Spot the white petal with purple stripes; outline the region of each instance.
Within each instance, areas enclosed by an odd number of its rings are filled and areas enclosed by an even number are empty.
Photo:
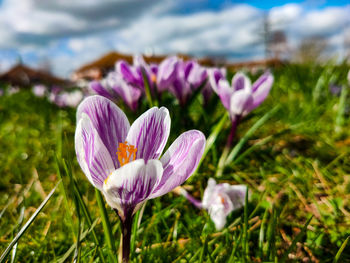
[[[75,134],[75,148],[77,156],[78,161],[83,171],[91,183],[100,190],[102,189],[103,182],[112,171],[114,171],[114,164],[109,152],[103,143],[96,129],[93,127],[92,122],[88,116],[84,112],[80,118],[79,122],[78,122]]]
[[[202,156],[204,149],[206,140],[203,134],[199,131],[195,130],[191,130],[183,133],[176,139],[162,157],[161,160],[164,170],[163,175],[159,184],[152,194],[152,198],[157,197],[163,195],[167,193],[176,187],[180,185],[190,177],[197,167],[198,163]]]
[[[149,160],[147,164],[141,159],[129,163],[116,170],[108,177],[103,186],[105,196],[108,203],[112,208],[117,209],[125,215],[129,213],[134,213],[137,205],[145,201],[150,195],[159,182],[163,172],[163,168],[161,162],[158,160]]]
[[[158,159],[160,156],[165,146],[169,136],[170,131],[170,127],[171,119],[170,121],[169,111],[164,107],[159,108],[153,107],[144,113],[137,119],[135,121],[130,128],[126,141],[137,148],[136,159],[144,159],[146,163],[149,159]]]
[[[110,155],[113,159],[114,167],[117,168],[120,166],[117,157],[116,153],[118,149],[119,144],[125,141],[128,132],[130,127],[129,121],[123,111],[118,107],[114,103],[108,99],[97,95],[89,97],[82,102],[79,106],[77,110],[77,120],[78,122],[82,115],[84,113],[88,115],[91,121],[93,126],[96,130],[103,143],[108,150]]]

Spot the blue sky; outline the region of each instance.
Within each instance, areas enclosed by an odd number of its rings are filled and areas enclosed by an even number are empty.
[[[264,48],[261,34],[264,14],[268,14],[272,30],[283,30],[287,36],[289,49],[292,53],[304,37],[321,36],[327,38],[332,52],[340,59],[344,54],[343,40],[350,35],[350,1],[317,1],[313,0],[288,2],[279,0],[275,1],[255,1],[153,0],[59,0],[0,0],[0,71],[5,71],[19,60],[34,67],[47,67],[48,63],[55,74],[66,77],[76,68],[99,57],[103,54],[113,50],[131,54],[162,54],[185,53],[198,56],[224,57],[233,61],[264,58]]]

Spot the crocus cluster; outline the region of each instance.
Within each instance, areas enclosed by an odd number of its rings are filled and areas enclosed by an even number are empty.
[[[121,98],[128,107],[132,110],[136,110],[140,99],[146,92],[146,83],[152,95],[156,97],[166,91],[172,93],[178,100],[181,105],[184,106],[193,93],[195,91],[201,87],[205,102],[209,99],[213,90],[212,85],[217,85],[219,80],[226,77],[226,71],[222,69],[212,68],[206,68],[202,66],[194,60],[185,61],[178,57],[174,56],[164,59],[159,65],[155,64],[147,64],[141,56],[135,56],[131,65],[122,60],[117,62],[115,66],[115,70],[109,73],[105,78],[100,81],[93,81],[90,85],[90,90],[94,93],[115,101]]]
[[[76,108],[80,102],[81,102],[84,97],[83,91],[79,90],[67,91],[60,87],[56,86],[53,86],[47,96],[50,102],[55,104],[59,107],[63,108],[64,107],[69,107]]]
[[[185,61],[175,56],[165,59],[161,64],[160,62],[157,78],[157,84],[158,90],[163,91],[168,90],[176,97],[181,105],[185,105],[188,100],[193,93],[193,92],[202,87],[202,93],[206,101],[209,99],[212,93],[212,85],[217,85],[217,81],[220,79],[225,78],[226,72],[225,70],[216,68],[207,68],[202,66],[197,62],[193,60]]]
[[[134,111],[138,108],[138,104],[140,99],[145,92],[145,80],[152,91],[155,87],[155,78],[158,68],[155,64],[148,65],[141,56],[135,56],[133,59],[133,65],[129,65],[126,61],[121,60],[116,63],[115,70],[111,72],[101,81],[95,81],[90,84],[90,87],[93,92],[112,100],[122,99],[129,108]]]
[[[213,178],[209,178],[207,188],[205,189],[202,202],[196,199],[188,193],[185,189],[181,188],[179,190],[180,193],[194,205],[198,208],[202,208],[207,210],[211,218],[214,223],[217,230],[221,230],[225,226],[227,217],[231,212],[240,208],[245,205],[245,198],[247,190],[247,186],[243,185],[231,185],[227,183],[217,184]]]
[[[197,130],[190,130],[180,135],[160,158],[168,139],[170,131],[170,120],[169,111],[164,107],[159,108],[153,107],[137,118],[131,126],[124,112],[110,100],[104,97],[96,95],[87,98],[80,104],[77,110],[77,125],[75,135],[75,148],[79,164],[91,184],[101,191],[104,195],[108,204],[116,211],[121,220],[123,228],[123,260],[128,261],[129,255],[130,235],[133,215],[146,200],[158,197],[167,193],[184,182],[195,170],[203,153],[206,140],[203,134]]]

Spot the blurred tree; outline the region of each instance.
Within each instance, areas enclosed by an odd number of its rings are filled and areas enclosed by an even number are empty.
[[[345,58],[349,63],[350,61],[350,25],[346,30],[344,34],[344,54]]]
[[[288,56],[289,50],[288,46],[287,37],[283,30],[276,30],[270,34],[268,45],[269,54],[273,57],[277,59],[281,59],[284,58],[284,59]]]
[[[311,37],[307,37],[302,40],[299,45],[296,49],[293,58],[296,62],[303,63],[318,63],[323,61],[327,59],[327,55],[326,52],[329,46],[326,38],[319,36],[315,36]]]

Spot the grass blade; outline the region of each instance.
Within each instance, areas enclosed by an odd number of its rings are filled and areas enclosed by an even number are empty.
[[[4,252],[3,253],[0,258],[0,263],[4,262],[5,259],[11,250],[12,248],[18,241],[25,232],[33,222],[37,216],[45,206],[54,193],[56,189],[60,182],[58,182],[45,199],[36,210],[32,216],[30,218],[11,242]]]
[[[287,259],[289,254],[292,252],[296,245],[304,235],[307,229],[307,227],[311,221],[313,217],[312,215],[307,221],[301,230],[297,235],[292,242],[292,243],[287,250],[288,251],[285,251],[281,259],[281,262],[285,262]]]
[[[258,129],[278,111],[281,105],[277,105],[257,121],[246,133],[239,141],[236,145],[232,150],[228,156],[225,163],[226,166],[232,162],[237,156],[239,152],[244,145],[247,141],[255,132]]]
[[[115,258],[116,252],[115,241],[113,237],[113,234],[110,222],[108,216],[107,212],[101,193],[98,189],[95,188],[95,192],[97,201],[100,211],[102,220],[102,224],[104,232],[108,247],[110,251],[110,258],[111,256],[113,262],[116,262],[116,256]]]
[[[346,100],[348,93],[348,87],[346,86],[345,85],[342,89],[339,101],[338,110],[336,118],[336,122],[335,131],[338,132],[342,129],[340,128],[344,125],[345,119],[344,119],[347,103],[346,105]]]
[[[337,263],[341,255],[347,244],[349,240],[350,236],[348,236],[341,246],[336,255],[333,261],[333,263]]]
[[[74,243],[66,252],[63,256],[56,261],[56,263],[62,263],[67,262],[67,260],[70,255],[76,248],[76,243]],[[80,237],[80,242],[82,242],[86,237],[93,229],[96,225],[98,221],[98,217],[93,223],[91,227],[83,232]]]
[[[243,245],[243,262],[246,262],[248,258],[249,249],[248,242],[248,194],[249,190],[247,186],[247,189],[245,197],[244,214],[243,212],[244,219],[243,230],[242,243],[243,241],[242,247]]]
[[[222,118],[220,120],[215,126],[213,130],[207,139],[206,142],[205,148],[201,159],[197,167],[197,171],[208,152],[214,144],[217,138],[228,118],[228,114],[224,114]]]

